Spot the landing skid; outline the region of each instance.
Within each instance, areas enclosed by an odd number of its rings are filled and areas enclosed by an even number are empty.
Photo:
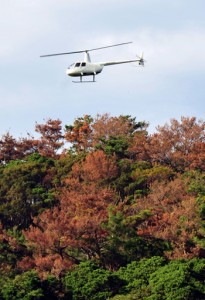
[[[90,81],[71,81],[74,83],[95,83],[97,81],[92,81],[94,80]]]
[[[96,82],[95,79],[95,75],[93,75],[93,80],[87,80],[83,81],[82,78],[82,76],[80,76],[80,80],[78,81],[71,81],[74,83],[92,83]]]

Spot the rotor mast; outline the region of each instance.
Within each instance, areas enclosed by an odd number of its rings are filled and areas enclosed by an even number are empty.
[[[85,63],[90,62],[91,62],[91,60],[88,50],[85,50],[84,58],[84,62],[87,62]]]

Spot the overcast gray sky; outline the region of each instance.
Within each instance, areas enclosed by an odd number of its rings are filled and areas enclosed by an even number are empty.
[[[1,99],[0,122],[0,136],[8,131],[16,137],[26,136],[26,132],[34,133],[35,122],[42,123],[49,118],[55,119],[59,118],[64,124],[71,124],[75,118],[88,114],[93,115],[107,113],[116,116],[123,114],[128,114],[140,121],[144,120],[150,123],[150,131],[154,131],[157,125],[161,125],[173,118],[180,119],[181,116],[194,116],[200,119],[204,119],[205,107],[205,20],[204,16],[205,6],[204,0],[103,0],[9,0],[0,0],[0,95]],[[105,67],[102,73],[96,77],[97,82],[93,84],[72,84],[72,78],[66,76],[65,71],[71,63],[82,59],[83,55],[79,54],[48,58],[39,58],[39,55],[60,52],[65,52],[98,47],[132,41],[132,44],[91,52],[92,61],[131,59],[143,51],[147,62],[145,68],[137,67],[133,64],[121,65]]]

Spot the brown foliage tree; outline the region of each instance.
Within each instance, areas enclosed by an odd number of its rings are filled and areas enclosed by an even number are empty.
[[[150,154],[152,161],[156,161],[165,164],[169,164],[174,167],[178,171],[182,171],[186,170],[195,165],[196,157],[194,158],[193,156],[197,148],[198,154],[203,155],[203,151],[205,140],[205,122],[201,121],[197,121],[195,117],[190,118],[182,117],[180,122],[175,119],[171,120],[170,125],[166,124],[157,128],[158,132],[151,137],[150,148]]]
[[[28,155],[29,155],[36,151],[35,142],[32,137],[26,138],[21,138],[17,141],[8,131],[7,133],[3,135],[1,140],[0,141],[0,162],[4,164],[5,164],[12,160],[21,159]]]
[[[73,149],[79,153],[79,152],[88,150],[91,145],[91,132],[92,134],[91,124],[93,120],[89,115],[84,115],[84,116],[75,120],[73,125],[66,125],[65,128],[65,140],[73,144]]]
[[[3,135],[2,139],[0,141],[0,161],[3,163],[7,163],[11,160],[16,159],[20,156],[19,155],[17,148],[18,143],[17,143],[16,139],[7,132],[7,133]]]
[[[146,130],[148,124],[144,122],[140,122],[136,123],[135,118],[132,118],[129,116],[120,115],[119,117],[113,117],[106,113],[106,114],[101,115],[97,115],[92,126],[93,132],[93,142],[95,146],[102,138],[106,140],[110,139],[112,137],[117,137],[122,136],[129,140],[130,136],[131,138],[135,132],[140,132]]]
[[[102,138],[108,139],[113,136],[122,136],[127,135],[132,131],[133,127],[129,119],[123,116],[116,117],[112,117],[108,114],[107,113],[102,115],[97,115],[96,119],[94,120],[94,124],[92,125],[93,131],[93,139],[98,142]]]
[[[192,152],[189,155],[190,165],[190,169],[197,169],[203,172],[204,170],[205,172],[205,141],[203,142],[196,142],[193,146]]]
[[[146,161],[151,161],[149,152],[150,148],[149,143],[149,137],[146,130],[142,130],[135,133],[131,142],[130,143],[128,148],[129,156],[135,160]]]
[[[52,210],[48,210],[41,214],[35,221],[35,226],[31,226],[28,231],[24,232],[28,244],[33,250],[33,257],[29,260],[27,256],[20,264],[21,268],[25,268],[33,263],[35,267],[44,277],[49,273],[59,276],[74,264],[84,258],[89,258],[100,257],[103,246],[103,242],[106,234],[101,225],[107,218],[107,208],[116,198],[114,192],[107,188],[98,189],[94,183],[89,185],[80,184],[77,179],[67,179],[67,188],[62,188],[60,196],[60,206]]]
[[[174,180],[166,183],[164,182],[155,182],[151,189],[151,193],[136,206],[141,209],[150,208],[152,215],[139,229],[138,234],[147,236],[151,236],[169,241],[172,247],[172,251],[167,252],[167,256],[170,258],[190,258],[198,254],[200,247],[194,242],[197,235],[200,235],[200,220],[197,203],[195,198],[187,193],[187,188],[185,183],[181,178],[177,178]]]
[[[37,142],[37,148],[39,153],[44,156],[51,157],[55,158],[58,157],[57,151],[63,146],[64,142],[62,141],[63,139],[61,121],[57,119],[57,120],[48,119],[46,123],[44,124],[36,124],[35,131],[41,134],[41,138]]]
[[[80,178],[85,181],[88,182],[94,182],[99,183],[103,181],[108,183],[109,182],[115,177],[116,177],[118,173],[117,160],[115,155],[109,156],[105,154],[102,150],[96,150],[98,151],[91,152],[88,154],[83,162],[79,162],[74,165],[72,169],[72,176]]]

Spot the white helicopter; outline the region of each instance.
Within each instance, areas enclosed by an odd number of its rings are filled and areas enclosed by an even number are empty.
[[[101,62],[92,63],[90,57],[89,52],[102,49],[119,46],[132,43],[133,42],[125,42],[127,43],[122,43],[103,47],[77,51],[70,52],[64,53],[58,53],[54,54],[42,55],[39,57],[47,57],[63,55],[81,53],[85,53],[84,60],[84,61],[77,62],[70,65],[66,71],[66,75],[73,77],[80,77],[80,81],[72,81],[76,83],[89,82],[95,82],[95,75],[96,75],[102,72],[104,66],[108,66],[112,65],[128,63],[134,62],[138,62],[139,65],[144,66],[145,61],[143,57],[143,52],[141,56],[137,56],[137,59],[119,61]],[[93,76],[93,80],[91,81],[84,81],[81,79],[85,76]]]

